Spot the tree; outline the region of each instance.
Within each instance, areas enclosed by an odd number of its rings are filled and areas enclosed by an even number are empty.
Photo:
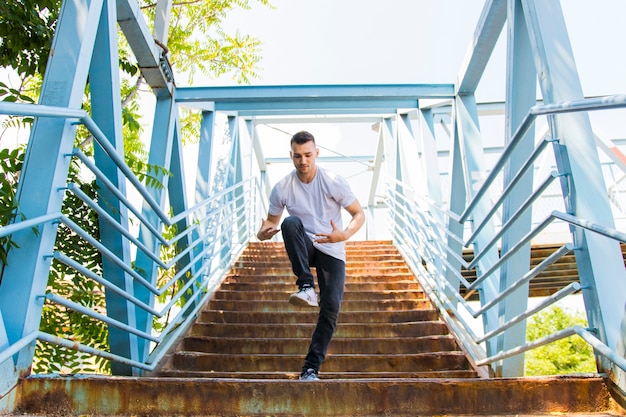
[[[578,336],[571,336],[546,345],[542,346],[526,353],[526,364],[525,375],[531,376],[597,372],[592,347]],[[539,313],[530,319],[527,329],[527,340],[531,342],[559,331],[576,325],[587,326],[586,318],[581,313],[570,314],[559,307],[553,307]]]
[[[260,40],[248,35],[226,33],[222,27],[223,19],[235,8],[250,9],[250,0],[186,0],[173,3],[167,46],[171,62],[178,75],[187,76],[191,82],[197,71],[215,77],[228,73],[239,83],[248,83],[251,78],[257,77],[256,68],[259,61]],[[19,87],[11,87],[0,83],[0,99],[13,102],[36,102],[38,97],[62,0],[12,0],[0,2],[0,66],[15,71],[20,79]],[[144,91],[149,93],[128,45],[121,39],[119,52],[122,89],[124,152],[127,163],[139,178],[151,186],[159,186],[153,173],[162,172],[162,168],[149,166],[146,162],[147,154],[141,141],[141,117],[138,97]],[[107,329],[102,323],[54,304],[45,303],[40,329],[49,333],[101,348],[107,344]],[[48,291],[54,292],[90,308],[103,305],[104,291],[101,286],[54,260],[49,274]],[[39,343],[33,370],[40,372],[107,372],[109,362],[93,359],[78,352]],[[25,150],[21,147],[17,149],[0,149],[0,225],[6,225],[19,215],[15,194]],[[83,260],[85,265],[97,273],[101,272],[100,253],[84,251],[87,246],[73,233],[60,231],[55,245],[57,249]],[[63,212],[95,236],[99,236],[97,215],[69,193],[64,203]],[[68,177],[88,195],[97,198],[94,178],[80,178],[80,166],[73,164]],[[0,139],[8,128],[32,124],[32,118],[9,118],[4,120]],[[155,13],[156,1],[137,0],[150,23]],[[183,120],[182,138],[194,137],[193,114]],[[10,239],[0,240],[0,266],[5,265],[7,252],[13,247]],[[89,145],[91,141],[87,131],[79,127],[75,140],[77,144]],[[88,85],[82,105],[87,112],[90,108]],[[260,3],[269,6],[268,0],[255,0]],[[83,150],[87,153],[93,150],[83,146]]]

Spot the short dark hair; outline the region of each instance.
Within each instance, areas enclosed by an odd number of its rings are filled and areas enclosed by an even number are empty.
[[[290,145],[296,144],[301,145],[310,141],[311,141],[315,144],[315,139],[313,135],[309,132],[304,130],[298,132],[292,136],[290,143]]]

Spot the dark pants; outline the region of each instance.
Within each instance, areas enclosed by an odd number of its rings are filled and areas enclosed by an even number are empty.
[[[315,265],[320,293],[320,311],[317,324],[313,334],[308,353],[305,359],[303,370],[311,368],[318,371],[325,357],[328,346],[335,330],[344,290],[345,278],[345,263],[316,249],[310,239],[305,232],[301,221],[298,217],[290,216],[283,220],[281,228],[286,251],[291,262],[294,274],[298,277],[296,283],[300,288],[307,285],[314,286],[314,280],[310,267]]]

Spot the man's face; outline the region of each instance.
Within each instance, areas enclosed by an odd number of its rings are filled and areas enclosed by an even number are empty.
[[[292,149],[290,152],[290,156],[298,173],[306,175],[315,172],[315,161],[318,155],[319,151],[315,146],[314,141],[309,141],[303,144],[292,143]]]

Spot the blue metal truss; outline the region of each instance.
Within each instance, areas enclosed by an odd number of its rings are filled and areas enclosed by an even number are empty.
[[[81,345],[78,349],[111,359],[115,375],[138,375],[153,368],[198,311],[238,252],[254,235],[270,185],[266,175],[267,162],[258,137],[257,124],[288,117],[293,121],[323,116],[335,122],[377,120],[378,139],[367,206],[370,223],[376,212],[375,196],[385,192],[395,242],[400,246],[422,283],[469,351],[476,352],[475,362],[497,377],[522,375],[526,319],[537,310],[528,310],[528,282],[540,271],[529,266],[531,239],[556,218],[568,223],[573,235],[550,261],[574,250],[581,279],[547,300],[542,306],[581,288],[591,331],[574,327],[554,338],[576,333],[595,346],[599,372],[611,372],[624,388],[626,274],[619,243],[626,242],[626,234],[616,230],[588,111],[626,106],[626,97],[616,96],[590,100],[583,96],[559,2],[539,0],[487,0],[457,84],[200,87],[176,88],[165,50],[168,14],[172,2],[162,1],[152,35],[135,0],[64,0],[38,106],[0,103],[0,114],[36,115],[17,192],[22,220],[0,228],[0,236],[9,236],[18,246],[10,250],[0,286],[0,396],[11,392],[19,377],[30,374],[36,340],[71,347],[77,344],[38,331],[44,302],[58,302],[109,323],[109,352]],[[172,175],[160,175],[163,188],[145,187],[124,163],[116,24],[121,28],[156,99],[149,163],[166,168]],[[73,224],[61,211],[65,192],[76,192],[67,181],[71,158],[76,158],[96,176],[99,187],[98,203],[92,202],[100,217],[100,240],[75,229],[103,253],[102,277],[53,250],[59,223]],[[476,91],[496,43],[505,26],[508,49],[504,152],[493,167],[486,163]],[[58,259],[106,287],[106,305],[95,311],[76,306],[45,290],[52,258]],[[186,195],[184,161],[178,117],[179,105],[194,108],[201,113],[198,159],[194,165],[195,189],[192,199]],[[530,206],[556,178],[560,181],[566,213],[553,212],[539,226],[533,225]],[[221,117],[226,117],[231,147],[225,172],[216,172],[214,149]],[[558,169],[539,188],[530,168],[551,143]],[[437,157],[441,133],[437,123],[446,125],[450,156],[450,187],[444,195]],[[77,122],[91,131],[97,143],[92,158],[73,146]],[[177,304],[182,310],[161,334],[154,334],[153,321]],[[483,336],[479,336],[455,313],[460,308],[483,320]],[[534,119],[547,116],[550,142],[535,139]],[[481,308],[475,311],[459,293],[460,288],[479,292]],[[88,77],[90,81],[91,115],[80,110]],[[161,248],[176,247],[177,254],[168,265],[160,260]],[[128,197],[127,183],[138,191],[141,201],[139,209]],[[477,269],[476,282],[466,282],[460,268]],[[176,285],[180,285],[162,308],[156,300]],[[175,277],[162,286],[157,278],[162,271],[170,271]],[[462,257],[464,247],[474,249],[474,259],[467,263]],[[536,104],[537,78],[544,105]],[[244,144],[253,151],[249,165],[245,159]],[[134,236],[130,218],[137,218],[140,225]],[[164,230],[175,228],[175,238],[166,239]],[[387,178],[388,190],[379,190],[380,178]],[[493,187],[497,176],[502,176],[502,190]],[[441,99],[440,105],[424,104],[429,99]],[[6,395],[1,407],[10,408]]]

